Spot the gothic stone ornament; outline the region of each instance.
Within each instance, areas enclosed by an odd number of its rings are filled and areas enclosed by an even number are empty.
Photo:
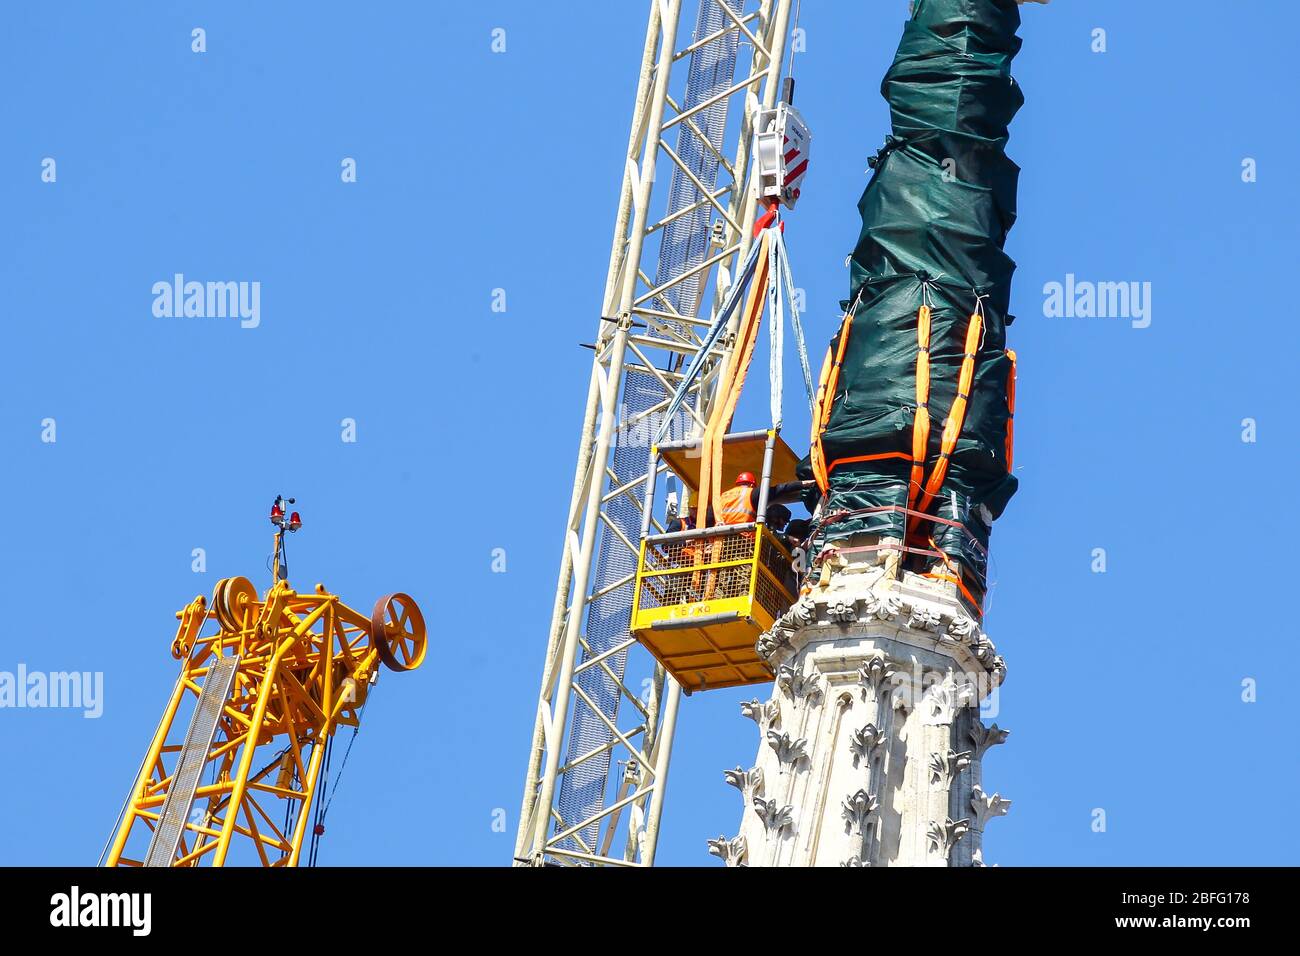
[[[820,693],[820,685],[816,674],[805,675],[796,670],[794,666],[785,663],[778,670],[776,681],[778,687],[793,698],[805,698],[811,700],[815,699]]]
[[[729,867],[744,867],[747,848],[745,838],[741,835],[729,840],[721,834],[718,838],[707,840],[709,853],[722,859],[725,865]]]
[[[867,794],[864,789],[860,789],[842,803],[842,816],[845,822],[845,832],[863,834],[867,823],[875,812],[879,809],[879,803],[875,796]]]
[[[764,731],[778,723],[780,719],[780,701],[774,698],[763,704],[756,699],[740,703],[741,715],[754,721]]]
[[[917,604],[912,607],[907,626],[917,630],[921,630],[938,633],[942,625],[942,614],[938,611],[925,605]]]
[[[772,655],[781,648],[789,646],[791,632],[774,626],[771,630],[763,632],[755,644],[755,651],[763,659],[770,662]]]
[[[732,770],[724,770],[724,778],[727,784],[737,788],[746,800],[752,799],[753,796],[761,793],[763,788],[763,770],[759,767],[753,767],[746,771],[738,766]]]
[[[793,823],[793,808],[790,804],[778,808],[776,799],[764,800],[755,796],[753,803],[756,813],[769,833],[778,836]]]
[[[884,735],[874,724],[868,723],[864,727],[854,731],[850,738],[850,748],[853,755],[853,765],[856,769],[861,762],[871,763],[884,740]]]
[[[925,723],[934,725],[951,724],[954,718],[955,710],[958,705],[958,691],[949,674],[942,682],[936,682],[924,691],[922,702],[922,713]]]
[[[792,623],[797,627],[805,627],[817,623],[817,605],[810,597],[806,596],[795,603],[787,613]]]
[[[807,758],[807,742],[806,738],[792,739],[788,732],[779,732],[775,730],[771,730],[765,735],[769,745],[775,753],[779,762],[782,766],[782,773],[786,764],[793,766]]]
[[[943,823],[932,822],[927,833],[930,852],[942,856],[946,861],[953,845],[969,831],[969,821],[965,819],[954,821],[947,818]]]
[[[882,595],[872,594],[865,604],[865,618],[873,617],[883,622],[887,622],[899,615],[902,609],[902,600],[895,594],[891,592]]]
[[[996,723],[986,727],[981,721],[976,721],[969,731],[969,735],[975,747],[974,758],[979,761],[991,747],[1004,743],[1011,731],[1000,729]]]
[[[991,667],[995,658],[994,646],[988,638],[981,634],[976,634],[971,638],[969,645],[972,652],[980,663]]]
[[[935,753],[931,754],[929,764],[931,784],[939,789],[946,789],[955,776],[970,766],[970,752],[957,752],[949,750],[944,754]]]
[[[975,815],[975,827],[982,831],[988,820],[994,817],[1006,815],[1011,805],[1011,801],[1003,798],[997,792],[988,797],[979,785],[972,787],[971,805]]]
[[[827,603],[826,612],[829,619],[835,622],[843,624],[853,623],[857,621],[856,601],[852,599],[838,599]]]
[[[947,629],[948,634],[962,643],[969,643],[978,632],[978,627],[973,618],[963,614],[959,614],[953,618]]]
[[[881,686],[886,682],[892,680],[896,672],[883,655],[875,655],[857,671],[857,683],[862,687],[864,699],[869,691],[872,698],[879,700]]]

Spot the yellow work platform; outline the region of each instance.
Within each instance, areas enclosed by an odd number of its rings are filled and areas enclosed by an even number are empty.
[[[772,681],[774,674],[754,648],[759,637],[794,600],[794,582],[789,551],[764,525],[748,524],[645,537],[641,545],[630,631],[688,692]],[[727,482],[740,471],[761,472],[766,433],[752,433],[724,442],[723,473]],[[698,488],[700,457],[688,446],[660,449],[660,456],[694,493]],[[792,451],[777,437],[771,473],[772,484],[794,480],[797,461]]]
[[[723,453],[721,474],[724,488],[729,486],[738,473],[747,471],[755,475],[761,475],[768,433],[760,431],[725,436],[722,445]],[[690,490],[693,499],[698,497],[701,460],[698,444],[661,445],[658,450],[663,461]],[[771,476],[772,485],[795,481],[798,457],[780,436],[775,436]]]

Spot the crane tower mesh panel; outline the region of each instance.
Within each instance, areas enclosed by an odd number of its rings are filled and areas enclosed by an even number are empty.
[[[604,747],[602,754],[573,767],[562,776],[558,801],[560,816],[570,825],[598,813],[604,807],[613,735],[607,725],[580,697],[575,699],[566,760],[570,761]],[[635,575],[637,557],[618,537],[602,527],[593,581],[597,598],[591,602],[585,631],[588,647],[581,656],[584,662],[627,640],[634,584],[630,582],[608,591],[616,581]],[[709,247],[712,207],[704,203],[667,225],[661,234],[656,285],[662,284],[704,262]],[[733,29],[695,50],[690,58],[683,110],[688,110],[720,94],[733,84],[740,32]],[[678,126],[677,154],[704,186],[715,188],[730,98],[724,97],[693,116],[694,123],[712,146],[712,151],[686,122]],[[609,487],[623,486],[643,474],[649,457],[650,427],[619,429],[611,467],[615,475]],[[627,421],[666,399],[663,386],[648,372],[626,372],[620,419]],[[616,680],[598,666],[582,671],[575,681],[611,722],[617,722],[620,694]],[[630,541],[638,539],[642,505],[623,494],[609,504],[608,518]],[[694,276],[667,289],[662,295],[677,313],[693,317],[698,313],[701,277]],[[677,165],[673,167],[666,216],[686,208],[705,197]],[[717,2],[701,0],[693,37],[697,39],[719,32],[731,22]],[[626,665],[625,651],[607,659],[609,668],[622,680]],[[596,823],[578,833],[588,849],[595,847],[599,828]],[[683,411],[672,425],[678,435],[688,427],[689,415]],[[739,16],[744,0],[723,0]],[[565,840],[565,848],[580,849],[575,841]]]

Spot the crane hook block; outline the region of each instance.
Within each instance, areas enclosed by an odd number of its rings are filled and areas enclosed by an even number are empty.
[[[801,194],[801,185],[808,168],[811,134],[799,111],[786,102],[780,102],[770,109],[757,112],[755,127],[756,187],[760,201],[776,201],[793,210]]]

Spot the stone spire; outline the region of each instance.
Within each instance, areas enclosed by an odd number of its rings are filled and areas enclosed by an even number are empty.
[[[754,766],[725,771],[726,782],[736,788],[744,806],[738,835],[709,841],[710,851],[732,866],[980,866],[984,828],[991,818],[1005,814],[1011,802],[984,788],[980,766],[987,749],[1006,740],[1007,731],[981,723],[978,704],[1002,682],[1006,666],[951,584],[908,571],[900,574],[888,551],[864,548],[826,552],[822,580],[796,603],[758,643],[777,675],[771,699],[742,704],[742,714],[756,723],[760,739]],[[846,560],[856,550],[863,562]]]

